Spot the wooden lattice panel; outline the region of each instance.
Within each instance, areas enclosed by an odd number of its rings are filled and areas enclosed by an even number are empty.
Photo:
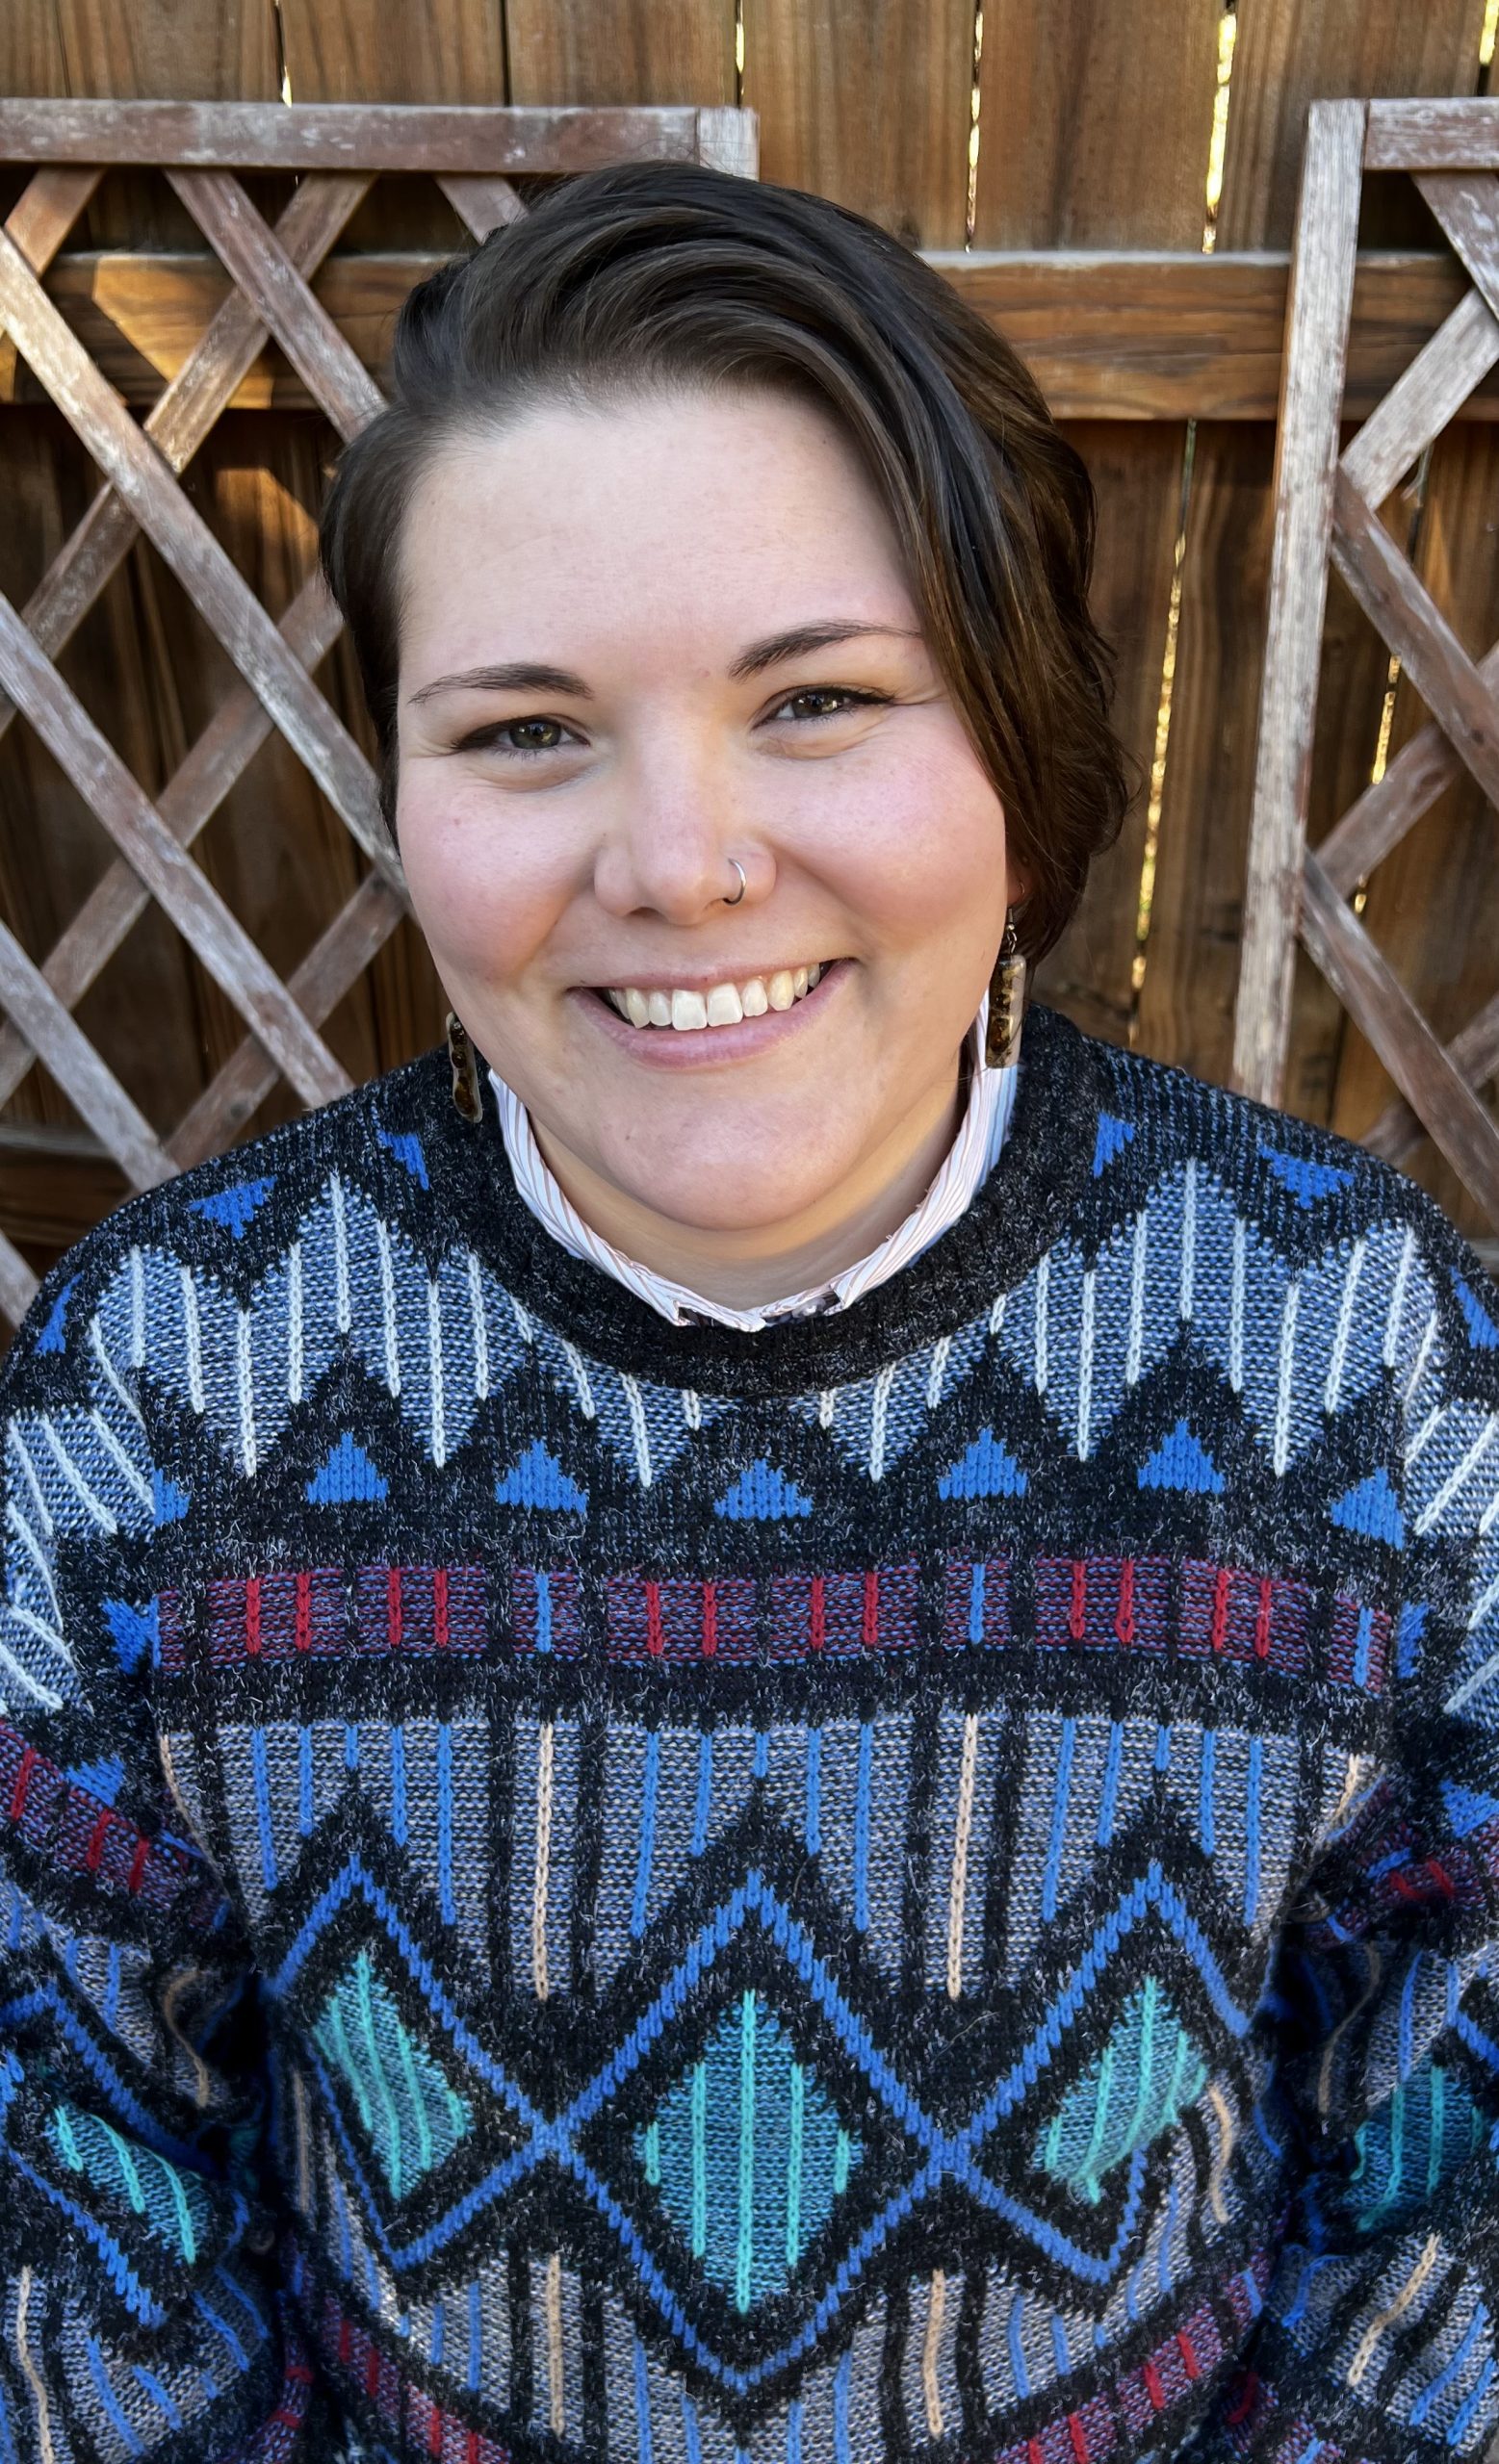
[[[350,439],[381,406],[379,388],[310,288],[312,278],[380,171],[428,172],[477,239],[524,211],[514,176],[569,172],[642,155],[702,161],[754,173],[755,115],[731,109],[430,108],[13,102],[0,104],[0,161],[39,167],[0,232],[0,320],[7,337],[79,437],[106,482],[21,610],[0,594],[0,736],[20,717],[30,725],[113,841],[116,856],[39,966],[0,921],[0,1106],[40,1059],[135,1191],[148,1188],[228,1143],[281,1077],[310,1106],[346,1092],[350,1081],[319,1031],[389,937],[406,908],[400,863],[382,829],[372,767],[311,677],[340,632],[340,618],[316,572],[274,623],[187,495],[179,479],[268,340],[275,342],[341,439]],[[134,418],[48,295],[42,277],[109,166],[162,168],[230,278],[233,289],[142,422]],[[53,663],[141,535],[149,541],[226,653],[240,680],[160,793],[148,797]],[[273,729],[281,732],[368,860],[369,870],[287,980],[281,980],[190,854],[196,838]],[[174,1129],[159,1134],[72,1013],[153,899],[244,1018],[246,1039]],[[21,1253],[0,1233],[0,1311],[18,1321],[37,1285]],[[273,226],[257,211],[236,172],[293,170],[299,182]]]
[[[1499,1069],[1499,950],[1494,953],[1495,994],[1446,1047],[1367,933],[1348,899],[1464,768],[1499,808],[1499,645],[1475,661],[1380,518],[1380,507],[1499,361],[1499,101],[1313,103],[1309,115],[1292,268],[1275,483],[1276,520],[1234,1051],[1235,1083],[1263,1101],[1280,1100],[1290,1036],[1295,937],[1301,940],[1401,1092],[1367,1139],[1379,1152],[1405,1154],[1419,1122],[1499,1229],[1499,1128],[1478,1093]],[[1472,285],[1340,452],[1339,442],[1362,179],[1366,170],[1409,172]],[[1312,851],[1305,845],[1320,652],[1331,561],[1432,715]]]

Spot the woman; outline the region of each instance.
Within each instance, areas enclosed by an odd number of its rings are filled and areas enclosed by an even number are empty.
[[[830,203],[690,167],[650,163],[583,176],[416,292],[401,321],[393,405],[345,455],[324,522],[323,558],[360,655],[412,902],[455,1011],[451,1048],[122,1209],[51,1276],[11,1356],[0,1832],[7,1861],[5,2454],[28,2458],[362,2456],[870,2464],[914,2451],[1028,2459],[1476,2451],[1494,2430],[1494,1877],[1499,1855],[1499,1312],[1473,1254],[1417,1188],[1344,1142],[1090,1040],[1041,1006],[1019,1027],[1020,961],[1053,944],[1124,801],[1087,589],[1089,486],[1016,359],[912,253]]]

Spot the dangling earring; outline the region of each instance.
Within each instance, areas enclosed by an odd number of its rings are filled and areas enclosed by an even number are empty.
[[[482,1118],[482,1097],[478,1057],[468,1031],[456,1013],[450,1011],[447,1015],[447,1041],[452,1073],[452,1100],[459,1113],[468,1122],[477,1123]]]
[[[1025,1000],[1027,962],[1017,946],[1018,938],[1013,911],[1007,911],[1005,934],[991,982],[985,1050],[986,1066],[996,1068],[1012,1065],[1020,1057]]]

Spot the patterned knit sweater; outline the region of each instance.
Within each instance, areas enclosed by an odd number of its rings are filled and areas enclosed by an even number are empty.
[[[1098,1043],[1034,1009],[1009,1142],[972,1205],[928,1251],[847,1312],[765,1329],[677,1328],[547,1236],[515,1194],[494,1118],[463,1123],[436,1054],[124,1208],[49,1277],[5,1373],[7,1604],[0,1614],[0,2459],[522,2464],[1105,2464],[1105,2459],[1478,2455],[1498,2427],[1499,1301],[1471,1252],[1422,1193],[1351,1145]]]

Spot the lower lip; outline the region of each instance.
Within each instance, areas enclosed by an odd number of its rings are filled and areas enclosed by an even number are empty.
[[[844,976],[850,962],[840,960],[825,967],[818,983],[786,1011],[773,1011],[734,1024],[694,1030],[634,1027],[603,996],[581,987],[571,997],[580,1001],[604,1033],[633,1060],[648,1067],[666,1069],[699,1069],[752,1058],[798,1034],[820,1012]]]

